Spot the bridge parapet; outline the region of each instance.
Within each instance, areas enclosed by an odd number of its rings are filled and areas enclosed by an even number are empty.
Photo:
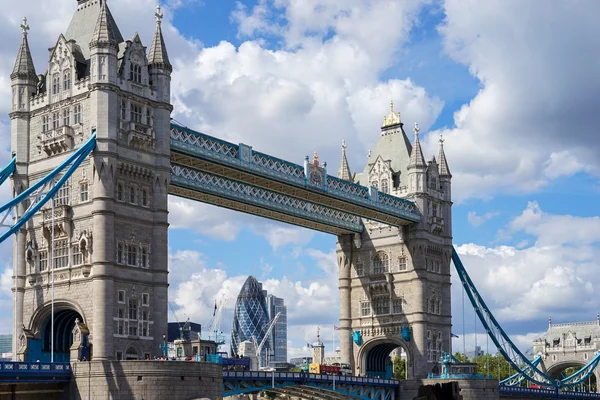
[[[0,362],[0,380],[2,383],[15,382],[49,381],[60,382],[68,382],[71,378],[71,366],[67,363],[50,363],[28,362]]]

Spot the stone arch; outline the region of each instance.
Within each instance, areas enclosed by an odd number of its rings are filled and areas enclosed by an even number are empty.
[[[358,350],[356,367],[357,367],[356,373],[361,376],[367,376],[385,378],[391,378],[389,367],[391,365],[390,354],[393,350],[399,347],[403,349],[407,356],[407,369],[409,373],[409,379],[413,375],[410,367],[413,363],[412,362],[413,357],[408,344],[399,337],[380,337],[367,340]]]
[[[42,326],[48,318],[50,318],[52,306],[50,301],[48,301],[42,306],[37,308],[30,320],[28,329],[36,335],[36,337],[40,334]],[[80,322],[86,323],[86,319],[83,310],[79,305],[79,304],[70,300],[54,300],[54,306],[55,314],[60,311],[65,310],[72,310],[76,312],[80,315]]]
[[[133,342],[130,342],[125,346],[123,356],[124,361],[125,360],[137,360],[143,355],[141,351],[141,350],[137,344]]]

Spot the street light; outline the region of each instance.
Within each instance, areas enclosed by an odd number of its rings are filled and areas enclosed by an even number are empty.
[[[163,352],[163,357],[165,357],[167,356],[167,352],[166,335],[164,334],[162,335],[163,341],[163,346],[162,344],[161,348]]]

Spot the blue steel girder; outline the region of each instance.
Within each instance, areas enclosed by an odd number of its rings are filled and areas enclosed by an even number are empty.
[[[71,378],[71,366],[67,363],[47,363],[25,362],[0,362],[0,383],[53,382],[69,382]]]
[[[338,393],[333,391],[327,390],[318,389],[310,386],[297,385],[280,388],[273,391],[275,392],[288,395],[306,400],[344,400],[348,399],[348,396],[342,393]]]
[[[368,219],[396,226],[411,224],[420,220],[420,213],[413,202],[387,194],[378,192],[375,188],[368,188],[328,175],[324,169],[323,179],[317,182],[308,179],[305,167],[254,151],[251,147],[243,144],[236,145],[171,123],[171,162],[180,165],[186,165],[200,170],[268,189],[280,193],[310,201],[317,204],[330,207]]]
[[[172,163],[172,169],[169,193],[181,197],[188,198],[252,214],[338,235],[343,234],[361,232],[364,228],[361,221],[357,216],[307,201],[288,196],[242,182]]]
[[[395,398],[396,388],[376,386],[372,386],[367,384],[337,384],[334,390],[332,383],[314,382],[308,382],[307,385],[322,390],[333,390],[337,393],[341,393],[356,399],[367,400],[375,399],[380,400],[394,400]]]

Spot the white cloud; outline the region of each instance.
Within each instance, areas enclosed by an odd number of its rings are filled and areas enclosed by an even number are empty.
[[[455,129],[445,130],[447,155],[454,178],[453,192],[457,200],[473,197],[485,198],[501,193],[531,193],[548,184],[549,180],[583,171],[599,174],[597,131],[600,121],[596,94],[600,89],[600,70],[594,66],[600,61],[600,55],[594,51],[600,30],[593,16],[600,12],[600,3],[592,0],[579,2],[575,8],[569,3],[561,3],[548,9],[543,1],[518,1],[486,2],[455,0],[445,0],[446,22],[439,30],[444,38],[445,50],[452,58],[468,67],[470,71],[481,83],[481,89],[476,97],[455,114]],[[561,25],[561,30],[549,28]]]
[[[499,215],[499,213],[497,212],[487,212],[482,215],[476,215],[478,214],[474,211],[469,211],[467,217],[468,221],[471,226],[477,227],[481,225],[485,222]]]

